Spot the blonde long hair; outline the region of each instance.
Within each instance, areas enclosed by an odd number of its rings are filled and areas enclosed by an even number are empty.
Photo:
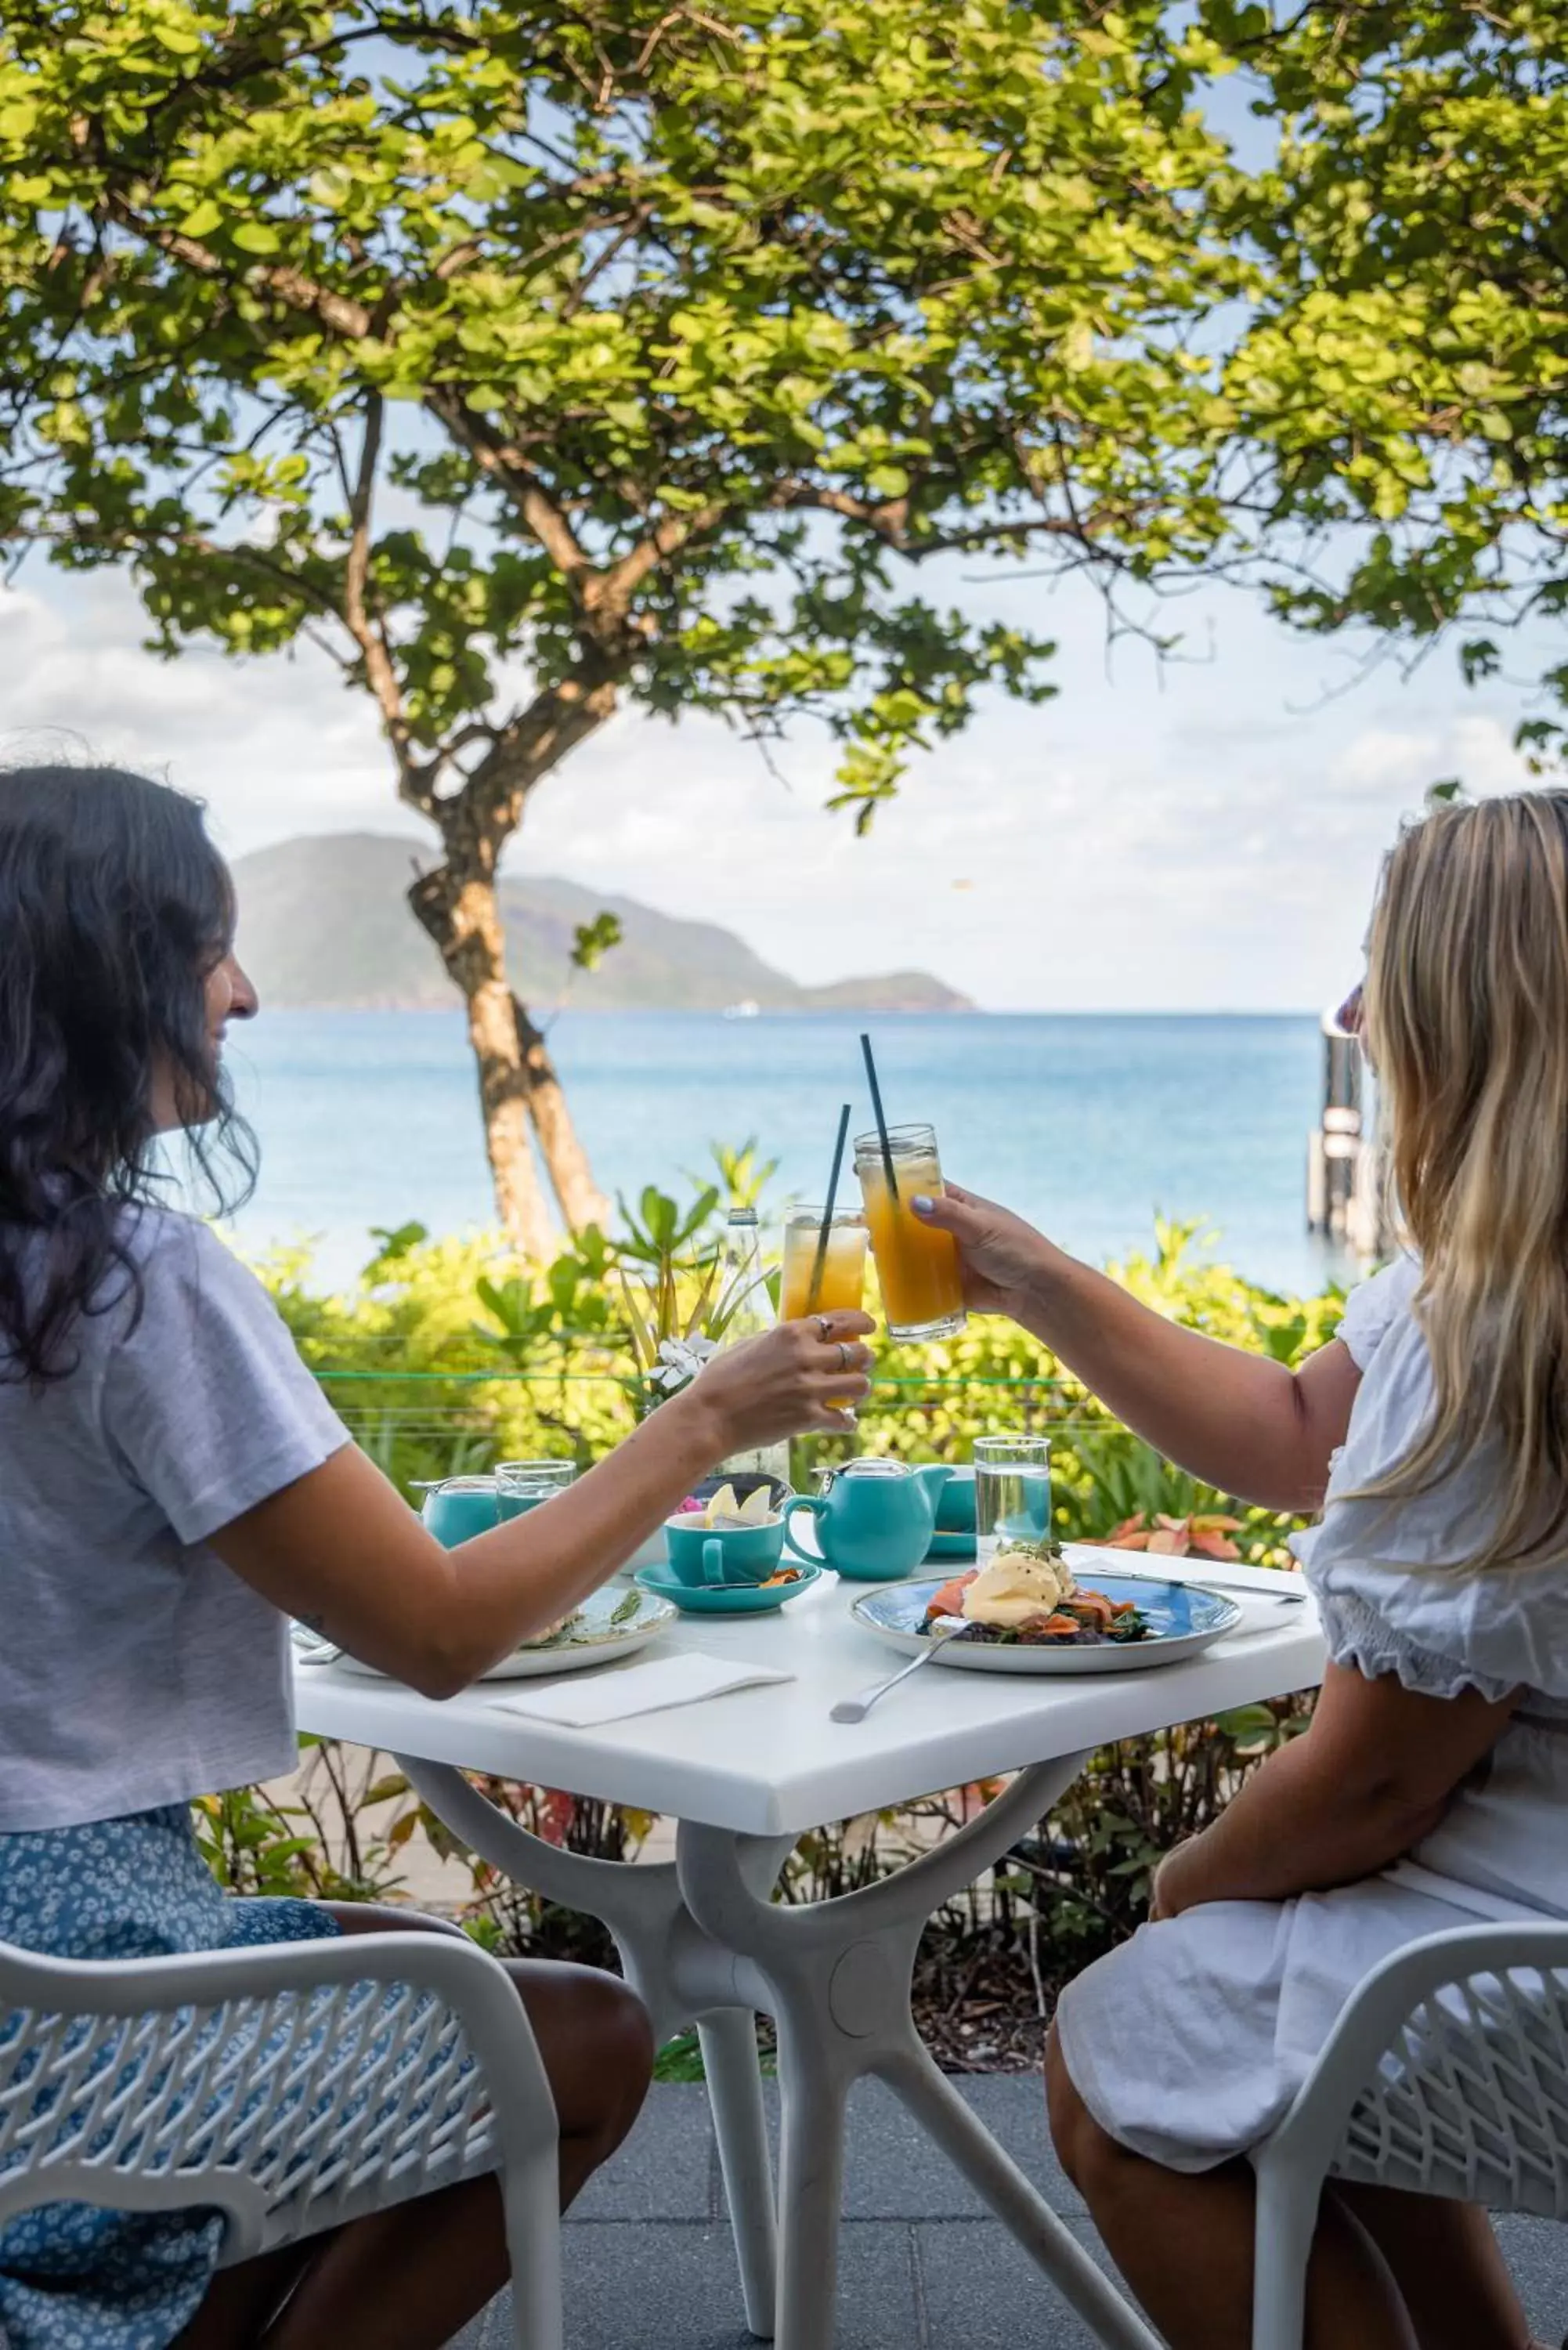
[[[1568,1546],[1568,791],[1549,789],[1444,807],[1406,830],[1387,860],[1371,932],[1364,1032],[1379,1086],[1399,1213],[1424,1268],[1416,1309],[1429,1347],[1437,1397],[1431,1419],[1408,1454],[1366,1493],[1395,1499],[1419,1492],[1484,1449],[1500,1500],[1493,1533],[1481,1551],[1453,1565],[1475,1569],[1543,1562]]]

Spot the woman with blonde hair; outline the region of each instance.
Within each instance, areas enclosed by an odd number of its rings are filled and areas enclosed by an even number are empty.
[[[1059,2004],[1046,2065],[1053,2135],[1115,2258],[1174,2350],[1245,2350],[1250,2339],[1252,2182],[1244,2155],[1282,2118],[1353,1987],[1377,1961],[1419,1937],[1477,1920],[1568,1917],[1568,792],[1542,791],[1445,807],[1406,830],[1387,861],[1372,927],[1363,1013],[1408,1253],[1352,1294],[1337,1337],[1294,1373],[1166,1322],[1001,1209],[961,1191],[916,1207],[959,1239],[972,1307],[1008,1314],[1044,1338],[1127,1424],[1208,1483],[1278,1510],[1322,1512],[1295,1546],[1319,1602],[1330,1659],[1310,1731],[1271,1755],[1213,1827],[1168,1856],[1156,1876],[1150,1924],[1070,1985]],[[1526,2350],[1530,2329],[1480,2209],[1334,2183],[1325,2191],[1308,2280],[1308,2350]]]

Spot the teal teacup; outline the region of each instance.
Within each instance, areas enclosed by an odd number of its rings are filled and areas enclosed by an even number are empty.
[[[726,1584],[754,1586],[766,1582],[781,1562],[784,1535],[783,1521],[757,1526],[711,1526],[667,1520],[665,1532],[669,1565],[676,1579],[688,1587],[719,1587]]]
[[[493,1477],[466,1476],[443,1481],[426,1491],[421,1508],[421,1519],[436,1541],[443,1547],[455,1547],[494,1527],[498,1522],[497,1495]]]

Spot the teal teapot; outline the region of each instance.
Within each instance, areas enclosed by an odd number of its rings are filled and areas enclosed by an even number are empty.
[[[938,1463],[913,1469],[889,1461],[862,1459],[829,1473],[819,1495],[794,1497],[785,1506],[785,1543],[795,1555],[816,1565],[818,1557],[846,1579],[885,1582],[906,1576],[923,1562],[932,1538],[939,1499],[953,1471]],[[813,1515],[818,1550],[807,1551],[794,1538],[793,1521],[804,1511]]]

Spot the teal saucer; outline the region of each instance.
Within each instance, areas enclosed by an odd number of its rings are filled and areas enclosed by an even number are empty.
[[[976,1536],[972,1532],[963,1533],[939,1533],[934,1534],[925,1555],[925,1563],[966,1563],[974,1561],[977,1555]]]
[[[631,1579],[643,1589],[675,1604],[681,1611],[701,1615],[740,1615],[774,1611],[810,1587],[822,1575],[823,1569],[795,1561],[799,1578],[791,1584],[772,1586],[731,1585],[717,1588],[682,1585],[668,1569],[650,1567],[640,1570]]]

